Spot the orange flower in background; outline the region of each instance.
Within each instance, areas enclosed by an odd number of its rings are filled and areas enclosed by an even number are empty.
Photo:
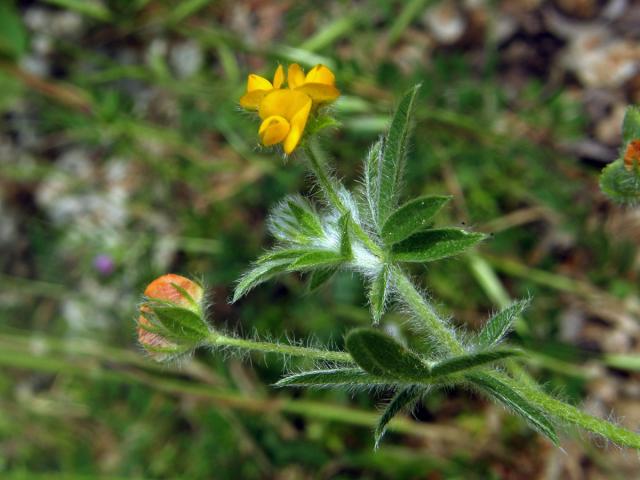
[[[287,76],[288,89],[282,88],[284,81],[284,71],[282,65],[277,68],[272,82],[258,75],[250,74],[247,81],[247,90],[240,100],[240,105],[244,108],[250,110],[257,110],[262,121],[258,132],[263,146],[270,146],[282,143],[284,152],[288,154],[292,153],[299,144],[303,136],[310,114],[315,111],[314,107],[320,106],[336,100],[340,94],[339,90],[335,87],[335,76],[328,67],[320,64],[312,68],[306,75],[301,67],[297,64],[293,64],[288,67]]]
[[[625,152],[624,159],[625,168],[630,171],[634,168],[634,164],[640,166],[640,139],[635,139],[637,140],[633,140],[629,143]]]

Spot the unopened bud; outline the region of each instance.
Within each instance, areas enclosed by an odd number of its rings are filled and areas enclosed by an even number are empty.
[[[191,351],[210,334],[210,329],[205,319],[204,290],[200,285],[187,278],[173,274],[166,274],[156,279],[148,285],[144,292],[145,298],[140,307],[140,314],[138,318],[138,341],[142,346],[156,361],[165,361]]]
[[[636,139],[631,141],[630,141],[626,149],[624,157],[624,163],[625,167],[628,171],[632,171],[636,167],[640,166],[640,139]]]

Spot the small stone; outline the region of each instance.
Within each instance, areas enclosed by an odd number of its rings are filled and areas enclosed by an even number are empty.
[[[204,60],[204,56],[201,48],[198,43],[191,41],[184,41],[173,45],[170,50],[169,61],[171,66],[179,78],[188,78],[196,74],[202,67]]]
[[[423,18],[426,24],[436,41],[443,44],[448,45],[456,43],[464,34],[467,26],[467,22],[465,18],[454,2],[448,1],[442,1],[427,10]]]

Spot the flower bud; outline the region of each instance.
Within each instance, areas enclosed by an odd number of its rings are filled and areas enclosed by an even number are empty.
[[[210,329],[204,318],[204,290],[200,285],[184,277],[173,274],[166,274],[156,279],[148,285],[144,292],[145,298],[140,307],[140,313],[137,324],[138,340],[142,347],[157,361],[165,361],[190,351],[210,334]]]

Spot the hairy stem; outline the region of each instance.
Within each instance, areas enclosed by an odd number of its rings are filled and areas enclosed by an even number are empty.
[[[517,382],[508,376],[497,372],[490,373],[515,390],[519,391],[528,401],[547,412],[552,416],[556,418],[581,427],[589,431],[609,439],[621,445],[637,449],[640,449],[640,435],[610,422],[587,414],[575,407],[559,400],[545,393],[539,389],[533,388],[529,385]]]
[[[305,149],[312,171],[330,203],[342,214],[348,213],[349,209],[344,204],[338,193],[338,184],[328,171],[326,166],[316,151],[313,144],[308,144]],[[384,256],[384,252],[382,250],[361,227],[357,222],[353,221],[351,223],[353,231],[360,241],[368,248],[371,253],[380,258]]]
[[[413,312],[417,316],[425,323],[430,334],[444,346],[449,353],[458,354],[463,354],[465,350],[455,336],[453,332],[438,315],[432,306],[417,289],[411,281],[400,268],[395,267],[391,269],[392,278],[395,285],[396,292]]]
[[[315,360],[321,360],[344,363],[355,363],[347,352],[334,351],[303,347],[285,344],[257,341],[227,336],[216,333],[212,333],[205,343],[212,346],[223,346],[252,351],[259,351],[265,353],[275,353],[285,355],[305,358]]]
[[[474,375],[494,377],[520,393],[530,402],[554,417],[568,423],[573,424],[625,446],[640,449],[640,435],[609,422],[587,414],[572,406],[554,398],[535,386],[525,381],[518,381],[496,370],[488,369],[480,369]],[[403,271],[395,265],[391,270],[396,292],[417,317],[421,319],[434,339],[439,342],[448,353],[455,355],[463,354],[466,350],[453,332]],[[319,160],[312,148],[307,147],[307,152],[313,172],[330,202],[342,213],[349,212],[337,192],[338,184],[326,170],[326,165]],[[380,248],[355,221],[352,223],[356,234],[372,253],[383,259],[384,253]],[[353,361],[348,354],[339,352],[328,352],[347,356],[343,361]],[[468,378],[473,381],[472,376]]]

